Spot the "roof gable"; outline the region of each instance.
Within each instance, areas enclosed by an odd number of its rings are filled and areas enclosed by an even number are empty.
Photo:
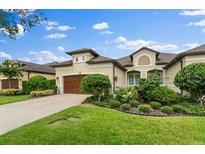
[[[156,53],[157,56],[160,52],[156,50],[146,47],[143,47],[139,49],[138,50],[131,54],[130,55],[131,58],[133,58],[133,56],[137,53],[142,52],[140,51],[145,50]]]
[[[74,54],[85,53],[89,53],[94,56],[95,56],[95,57],[100,55],[93,50],[94,49],[87,48],[84,48],[80,49],[67,52],[66,53],[72,56]]]

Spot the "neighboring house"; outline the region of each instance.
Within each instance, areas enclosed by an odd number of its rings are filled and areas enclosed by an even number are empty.
[[[174,78],[177,72],[187,65],[192,63],[199,62],[205,62],[205,45],[203,45],[192,49],[178,54],[164,53],[145,47],[140,49],[128,56],[117,59],[108,58],[100,55],[91,49],[81,49],[73,51],[66,53],[72,56],[72,60],[67,61],[60,63],[53,64],[52,66],[55,67],[56,77],[56,82],[60,93],[80,93],[80,83],[83,77],[89,74],[99,73],[109,76],[112,86],[113,93],[117,87],[130,85],[128,86],[139,85],[139,78],[146,78],[155,72],[159,74],[163,80],[164,84],[174,89],[178,90],[173,83]]]
[[[46,77],[48,80],[53,79],[55,79],[55,71],[53,67],[50,67],[50,64],[46,64],[42,65],[43,64],[37,64],[29,62],[19,61],[20,60],[16,61],[19,62],[22,66],[24,71],[23,72],[23,77],[22,77],[18,79],[12,79],[11,82],[11,88],[20,89],[22,88],[22,81],[26,81],[30,78],[34,76],[39,75]],[[0,75],[0,89],[5,89],[9,88],[9,82],[7,78],[7,77]],[[55,64],[54,62],[53,64]]]

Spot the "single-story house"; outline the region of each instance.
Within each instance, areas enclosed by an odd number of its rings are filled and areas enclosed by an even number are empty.
[[[23,68],[23,76],[21,78],[17,79],[12,79],[11,82],[11,88],[17,89],[21,89],[22,87],[22,81],[26,81],[30,78],[34,76],[40,75],[43,76],[49,80],[54,79],[55,79],[55,69],[52,67],[50,67],[50,64],[39,64],[28,62],[21,61],[17,60],[17,62],[21,64]],[[0,89],[8,89],[9,87],[9,81],[6,76],[0,75]]]
[[[178,90],[173,83],[176,73],[189,64],[197,62],[205,62],[205,45],[202,45],[195,48],[177,54],[160,52],[156,50],[145,47],[143,47],[129,55],[118,59],[114,59],[107,57],[102,56],[95,52],[94,50],[85,48],[73,51],[67,52],[68,55],[72,56],[72,60],[70,60],[52,65],[55,69],[56,77],[56,83],[60,93],[80,93],[80,83],[83,77],[89,74],[93,74],[98,73],[103,74],[108,76],[112,84],[112,91],[114,92],[117,87],[124,86],[128,86],[139,85],[139,78],[146,78],[152,74],[157,71],[160,75],[163,80],[164,85],[166,85],[173,89]]]

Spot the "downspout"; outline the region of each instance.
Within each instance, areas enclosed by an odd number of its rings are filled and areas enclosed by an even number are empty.
[[[115,94],[115,67],[116,67],[114,63],[113,64],[113,94]]]

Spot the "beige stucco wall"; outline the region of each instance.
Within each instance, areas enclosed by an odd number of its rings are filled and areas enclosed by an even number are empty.
[[[156,61],[156,53],[143,49],[145,50],[142,50],[134,55],[133,56],[133,67],[129,67],[127,68],[129,73],[129,71],[131,71],[135,70],[140,72],[141,76],[140,74],[141,78],[147,78],[148,71],[156,69],[164,71],[163,70],[163,66],[165,65],[155,65]],[[142,66],[144,65],[138,65],[138,59],[142,56],[145,55],[149,57],[150,59],[150,65]]]
[[[78,63],[74,63],[73,66],[56,67],[55,69],[56,73],[56,78],[58,79],[56,83],[61,94],[62,92],[63,94],[63,88],[64,90],[63,83],[63,76],[73,75],[88,74],[93,74],[98,73],[103,74],[108,76],[113,86],[113,64],[111,63],[96,64]]]
[[[186,66],[193,63],[201,62],[205,62],[205,54],[203,55],[199,55],[185,56],[183,60],[183,66]]]
[[[120,67],[115,67],[115,76],[117,77],[117,81],[115,82],[116,86],[117,87],[126,85],[126,72],[119,68]]]

